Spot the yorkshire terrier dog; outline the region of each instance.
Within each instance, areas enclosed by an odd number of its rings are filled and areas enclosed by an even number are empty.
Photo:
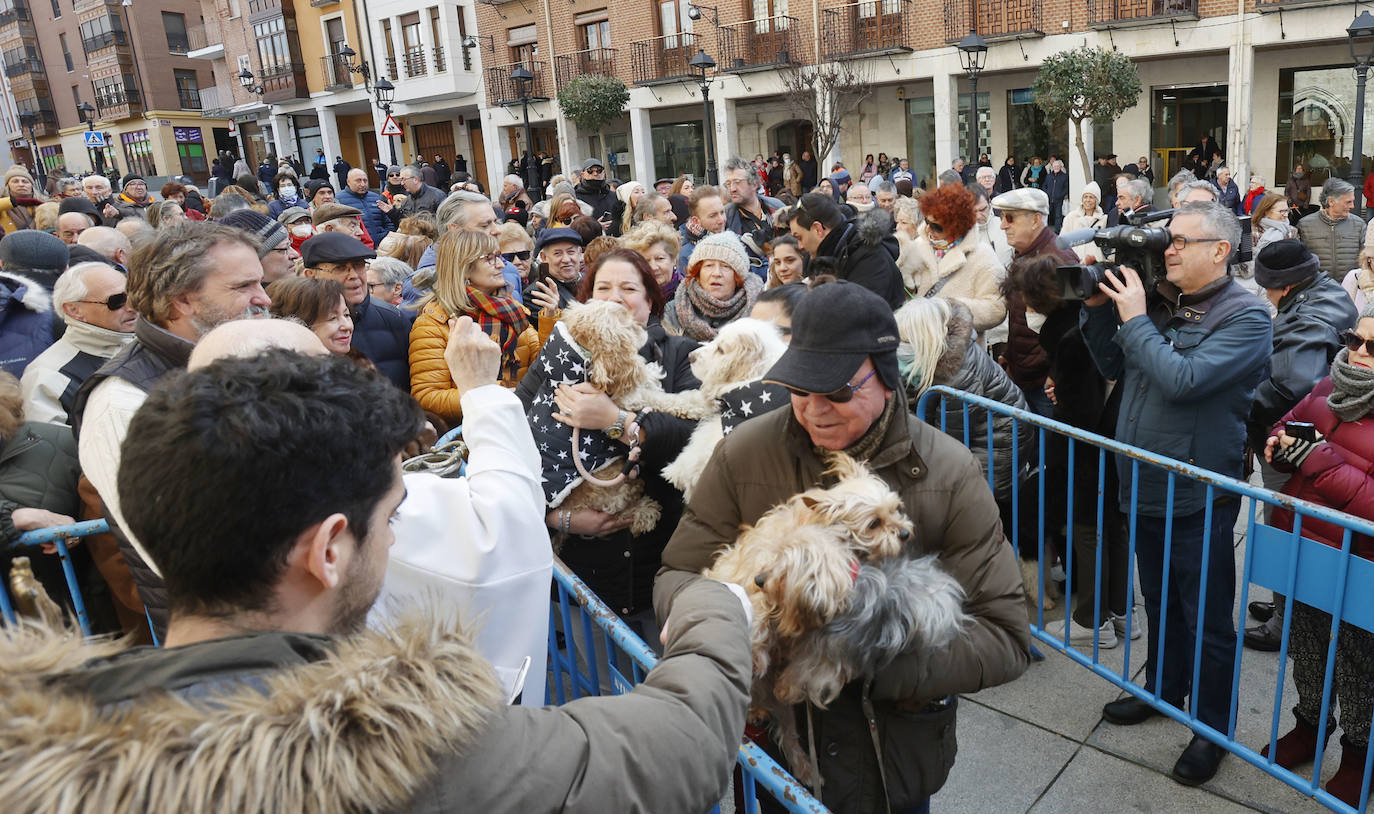
[[[897,494],[868,467],[843,454],[835,454],[827,474],[838,479],[832,487],[810,489],[771,509],[719,556],[703,575],[744,586],[753,606],[753,654],[752,717],[766,721],[799,780],[815,789],[820,781],[816,767],[801,746],[792,705],[806,701],[824,709],[852,679],[871,674],[914,646],[933,650],[949,644],[968,619],[962,608],[964,594],[957,581],[939,568],[935,557],[909,558],[904,551],[913,531]]]
[[[622,409],[640,412],[652,410],[697,420],[710,412],[711,402],[696,390],[671,395],[662,389],[663,369],[639,356],[639,350],[649,340],[645,329],[635,321],[629,310],[619,303],[594,300],[566,308],[549,343],[565,363],[570,355],[575,355],[572,371],[606,394]],[[632,519],[631,532],[638,536],[656,527],[662,508],[643,493],[643,481],[625,476],[630,468],[621,445],[602,434],[571,429],[571,449],[567,449],[567,426],[532,416],[542,407],[551,415],[554,389],[561,383],[575,383],[578,379],[559,381],[550,376],[544,390],[536,394],[531,414],[537,429],[548,426],[543,437],[559,434],[563,443],[540,443],[547,481],[566,470],[566,482],[558,481],[559,490],[550,497],[550,508],[580,509],[591,508]]]
[[[717,445],[725,435],[721,413],[721,397],[733,390],[760,380],[787,348],[777,327],[769,323],[752,319],[742,319],[727,324],[720,329],[715,339],[691,353],[691,370],[701,383],[700,394],[713,405],[710,414],[701,419],[686,446],[676,459],[663,470],[664,478],[683,492],[685,499],[690,500],[694,487]],[[772,406],[782,406],[783,400],[777,399]]]

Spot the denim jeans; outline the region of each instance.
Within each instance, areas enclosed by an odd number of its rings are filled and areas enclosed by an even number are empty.
[[[1161,597],[1166,518],[1137,516],[1136,554],[1141,591],[1148,622],[1148,653],[1146,663],[1146,690],[1157,691],[1164,700],[1182,709],[1190,693],[1197,626],[1205,520],[1205,510],[1173,519],[1167,597]],[[1235,590],[1234,545],[1233,529],[1241,506],[1236,499],[1213,503],[1206,599],[1203,620],[1200,681],[1196,708],[1191,710],[1199,720],[1222,732],[1228,732],[1236,637],[1232,612]],[[1161,599],[1165,600],[1168,612],[1165,624],[1162,681],[1155,687],[1160,626]]]

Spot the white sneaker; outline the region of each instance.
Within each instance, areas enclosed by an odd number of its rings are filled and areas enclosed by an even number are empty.
[[[1068,644],[1076,646],[1091,646],[1096,635],[1100,649],[1111,649],[1118,646],[1118,639],[1116,630],[1112,620],[1104,621],[1101,627],[1096,630],[1079,624],[1070,617],[1071,627],[1071,636]],[[1052,637],[1063,639],[1064,635],[1064,621],[1056,620],[1047,623],[1043,631]]]
[[[1131,640],[1138,640],[1143,634],[1144,624],[1141,606],[1137,604],[1132,608],[1131,619]],[[1126,628],[1126,615],[1120,615],[1112,614],[1111,620],[1116,633],[1121,636],[1125,636]]]

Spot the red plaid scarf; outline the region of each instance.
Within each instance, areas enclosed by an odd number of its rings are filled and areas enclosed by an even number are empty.
[[[490,296],[470,286],[465,290],[473,308],[472,317],[489,336],[500,345],[502,352],[502,366],[513,371],[518,364],[514,353],[520,336],[529,326],[527,308],[509,296]]]

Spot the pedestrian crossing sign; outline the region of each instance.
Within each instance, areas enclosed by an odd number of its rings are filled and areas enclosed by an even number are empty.
[[[399,136],[403,134],[402,130],[398,123],[389,114],[381,131],[382,136]]]
[[[87,131],[84,135],[85,146],[89,148],[102,148],[107,146],[104,133],[99,131]]]

